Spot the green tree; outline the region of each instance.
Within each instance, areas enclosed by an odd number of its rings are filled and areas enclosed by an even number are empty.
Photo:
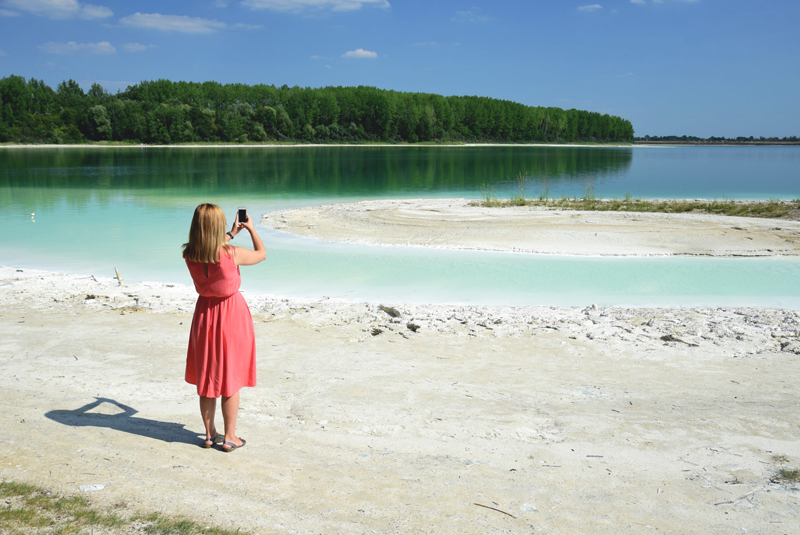
[[[89,122],[91,126],[92,138],[96,140],[110,140],[112,137],[112,130],[111,123],[106,108],[102,105],[97,105],[88,109]]]

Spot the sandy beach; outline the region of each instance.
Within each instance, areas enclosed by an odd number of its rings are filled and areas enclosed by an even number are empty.
[[[257,330],[259,387],[243,390],[239,429],[248,446],[230,454],[199,448],[202,429],[194,388],[183,381],[185,353],[195,296],[193,287],[145,282],[118,287],[116,280],[0,267],[0,370],[5,380],[1,399],[5,447],[0,452],[0,478],[36,483],[67,494],[86,492],[95,504],[126,502],[135,510],[164,512],[254,533],[742,533],[798,533],[799,489],[774,479],[782,455],[795,467],[800,459],[800,407],[796,387],[800,371],[800,314],[793,310],[506,307],[359,303],[336,299],[304,300],[246,294]],[[539,253],[602,254],[606,247],[620,254],[797,254],[797,222],[593,214],[555,214],[504,209],[506,216],[451,200],[368,203],[269,213],[265,224],[329,240],[527,251],[535,239]],[[657,247],[650,233],[659,232],[666,246]]]

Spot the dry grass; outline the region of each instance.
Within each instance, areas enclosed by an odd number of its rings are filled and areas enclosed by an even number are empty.
[[[528,206],[569,210],[594,211],[644,212],[671,213],[702,213],[731,216],[763,218],[778,218],[797,219],[800,215],[800,199],[789,201],[770,200],[766,201],[736,201],[728,199],[721,201],[661,200],[647,200],[630,198],[603,200],[595,197],[591,190],[582,198],[563,198],[550,200],[543,195],[538,199],[524,199],[519,195],[515,195],[509,200],[498,200],[494,195],[490,197],[485,196],[472,205],[501,207],[512,206]]]
[[[243,532],[203,526],[187,519],[162,515],[158,513],[143,515],[130,511],[128,505],[121,503],[102,507],[94,504],[84,495],[65,496],[28,484],[5,481],[0,483],[0,533],[11,535],[49,534],[58,535],[90,533],[97,535],[122,533],[135,534],[172,535],[206,534],[211,535],[232,535]]]

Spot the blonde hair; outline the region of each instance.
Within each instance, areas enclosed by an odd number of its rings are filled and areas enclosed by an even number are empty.
[[[216,205],[205,203],[199,205],[195,210],[189,233],[189,241],[182,246],[182,255],[186,260],[204,263],[218,263],[221,250],[224,249],[228,255],[232,255],[231,247],[227,244],[225,239],[226,219],[223,211]]]

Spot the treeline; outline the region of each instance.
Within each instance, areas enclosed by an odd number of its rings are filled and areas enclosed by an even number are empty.
[[[727,138],[723,136],[717,137],[702,138],[694,136],[651,136],[647,135],[643,137],[635,137],[634,141],[671,142],[682,142],[689,143],[693,142],[700,143],[728,143],[732,142],[739,143],[757,142],[761,143],[778,142],[800,142],[800,138],[796,136],[785,137],[781,138],[777,137],[756,137],[752,136],[746,137],[743,136]]]
[[[178,82],[163,80],[141,82],[111,95],[101,86],[94,83],[86,93],[74,80],[63,81],[54,90],[43,82],[14,75],[0,79],[0,140],[24,143],[75,143],[85,141],[124,141],[162,144],[196,142],[263,142],[272,141],[328,143],[377,141],[388,142],[445,142],[460,141],[483,142],[631,142],[635,132],[629,121],[616,116],[572,109],[533,107],[509,101],[473,96],[451,96],[393,91],[364,86],[312,88],[260,85]]]

